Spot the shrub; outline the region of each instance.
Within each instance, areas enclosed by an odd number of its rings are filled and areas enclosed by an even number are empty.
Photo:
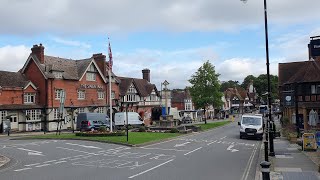
[[[141,126],[140,128],[139,126],[139,132],[146,132],[146,130],[145,126]]]
[[[109,133],[93,133],[85,132],[81,132],[74,134],[77,136],[92,137],[99,137],[114,136],[124,136],[126,135],[124,131],[115,131],[117,132]]]
[[[176,128],[172,128],[170,131],[170,133],[179,133],[179,130]]]
[[[98,130],[100,132],[106,132],[107,130],[106,126],[100,126]]]

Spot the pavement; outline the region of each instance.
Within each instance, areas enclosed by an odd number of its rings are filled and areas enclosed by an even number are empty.
[[[318,164],[309,157],[309,152],[302,151],[302,147],[297,144],[291,144],[285,137],[282,137],[274,139],[274,148],[275,156],[273,157],[269,156],[269,161],[271,162],[270,173],[270,179],[273,180],[320,180],[319,168],[319,164]],[[257,169],[257,173],[256,180],[261,180],[262,178],[260,166],[258,162]],[[264,161],[264,148],[265,147],[261,146],[261,156],[259,157],[260,161]],[[279,120],[276,118],[274,118],[277,129],[280,129],[281,127]],[[314,152],[310,154],[317,153],[319,152]]]
[[[113,144],[75,140],[11,140],[7,137],[0,137],[0,153],[12,159],[5,167],[0,169],[0,179],[29,180],[49,180],[53,179],[57,180],[62,179],[78,180],[85,179],[107,179],[114,180],[123,179],[160,180],[165,179],[176,180],[180,179],[187,180],[201,179],[202,180],[210,180],[214,179],[223,180],[255,180],[256,166],[258,159],[260,146],[262,142],[254,139],[239,139],[239,128],[236,121],[225,126],[200,133],[193,133],[180,137],[161,142],[140,147],[131,147]]]

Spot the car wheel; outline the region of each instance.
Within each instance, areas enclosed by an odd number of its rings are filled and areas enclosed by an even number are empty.
[[[91,131],[94,131],[96,129],[92,128],[91,127]]]

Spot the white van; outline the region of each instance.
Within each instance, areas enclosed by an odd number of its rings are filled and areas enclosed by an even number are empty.
[[[241,120],[242,121],[238,122],[238,125],[240,125],[240,139],[242,139],[244,137],[256,137],[262,140],[263,136],[263,117],[259,115],[242,115]]]
[[[137,126],[143,125],[144,124],[143,120],[138,113],[134,112],[128,112],[128,125]],[[122,126],[127,124],[126,121],[126,112],[117,112],[119,113],[115,113],[114,119],[115,117],[114,123],[115,121],[115,126]]]

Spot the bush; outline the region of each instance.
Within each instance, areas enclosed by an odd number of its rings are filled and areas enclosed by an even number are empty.
[[[145,126],[141,126],[140,128],[139,126],[139,132],[146,132],[146,130]]]
[[[100,126],[98,130],[100,132],[106,132],[107,130],[106,126]]]
[[[170,133],[179,133],[179,130],[176,128],[172,128],[170,131]]]

